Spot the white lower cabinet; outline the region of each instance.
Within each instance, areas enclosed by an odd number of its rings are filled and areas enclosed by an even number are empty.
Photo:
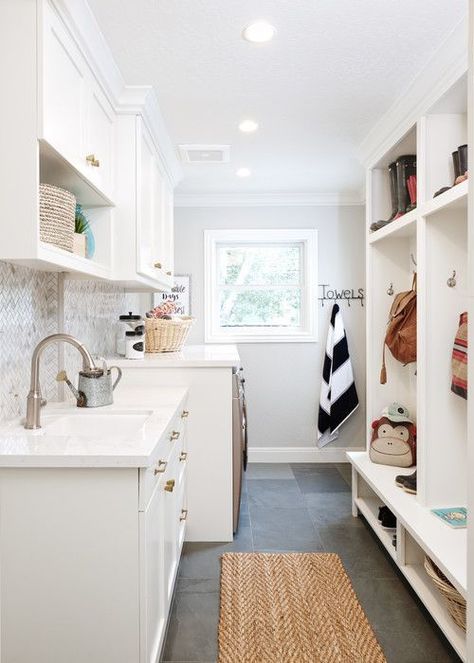
[[[0,598],[1,619],[0,640],[0,663],[139,663],[156,663],[160,660],[186,526],[186,436],[183,401],[157,445],[152,464],[147,467],[16,467],[0,469]]]
[[[141,571],[140,576],[140,637],[142,645],[140,659],[141,663],[154,663],[158,658],[166,626],[166,605],[167,583],[165,579],[165,565],[164,561],[166,532],[165,525],[164,497],[161,483],[156,490],[145,512],[140,513],[140,544],[141,552],[140,567]]]

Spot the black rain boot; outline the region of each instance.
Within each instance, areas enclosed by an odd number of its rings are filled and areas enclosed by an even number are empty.
[[[398,158],[396,163],[397,171],[397,186],[398,208],[396,218],[404,214],[411,209],[409,193],[407,185],[408,178],[412,176],[416,176],[416,155],[405,155]]]
[[[456,151],[452,153],[453,164],[454,170],[454,178],[453,182],[455,183],[457,178],[461,175],[460,163],[459,152],[457,149]]]
[[[392,209],[390,217],[386,220],[380,220],[371,224],[370,228],[371,232],[377,230],[383,227],[389,223],[394,219],[397,214],[398,210],[397,183],[397,177],[396,162],[392,162],[388,167],[390,182],[390,189]]]
[[[459,177],[455,179],[455,183],[460,183],[460,181],[464,181],[467,177],[468,165],[468,148],[467,144],[458,147],[459,161]]]
[[[436,192],[433,197],[436,197],[441,194],[451,189],[456,183],[457,178],[460,176],[461,172],[460,173],[459,152],[455,150],[452,154],[454,173],[453,186],[447,186],[443,187]]]

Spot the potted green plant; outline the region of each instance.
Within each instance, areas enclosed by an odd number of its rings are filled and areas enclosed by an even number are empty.
[[[73,251],[74,253],[83,257],[86,257],[87,253],[87,236],[90,231],[90,224],[84,213],[80,204],[76,204],[75,221],[74,245]]]

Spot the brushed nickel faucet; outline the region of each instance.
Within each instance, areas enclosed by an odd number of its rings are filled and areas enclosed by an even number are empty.
[[[83,366],[84,370],[92,370],[96,368],[93,358],[83,344],[72,336],[67,334],[57,333],[46,337],[38,343],[33,353],[31,367],[31,373],[30,390],[27,397],[27,409],[25,427],[27,429],[37,429],[41,428],[41,422],[40,418],[41,408],[46,402],[41,395],[39,380],[39,363],[41,355],[44,349],[53,343],[58,342],[63,342],[68,343],[77,348],[83,359]]]

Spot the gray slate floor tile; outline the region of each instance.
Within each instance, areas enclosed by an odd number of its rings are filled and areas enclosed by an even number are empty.
[[[316,527],[332,526],[359,527],[363,526],[360,519],[352,516],[352,505],[351,494],[346,492],[320,493],[306,493],[304,497],[308,512]]]
[[[311,467],[305,466],[300,468],[296,465],[292,465],[292,469],[299,487],[304,494],[311,494],[325,492],[350,492],[350,487],[336,468],[329,466],[322,466],[314,463]]]
[[[283,463],[254,463],[248,465],[246,476],[247,480],[260,479],[280,479],[278,480],[294,479],[294,475],[289,464]]]
[[[295,479],[288,480],[270,479],[265,480],[259,479],[249,481],[248,494],[249,507],[262,507],[275,508],[279,507],[299,509],[300,510],[305,508],[305,503],[301,492]]]
[[[194,661],[202,662],[209,661],[215,661],[217,657],[217,628],[219,612],[219,591],[218,582],[178,579],[175,597],[162,659],[169,662],[177,661],[185,662]]]
[[[282,508],[271,508],[255,506],[250,504],[250,515],[255,551],[298,551],[305,552],[312,551],[316,552],[323,550],[322,542],[313,525],[308,513],[304,509]]]

